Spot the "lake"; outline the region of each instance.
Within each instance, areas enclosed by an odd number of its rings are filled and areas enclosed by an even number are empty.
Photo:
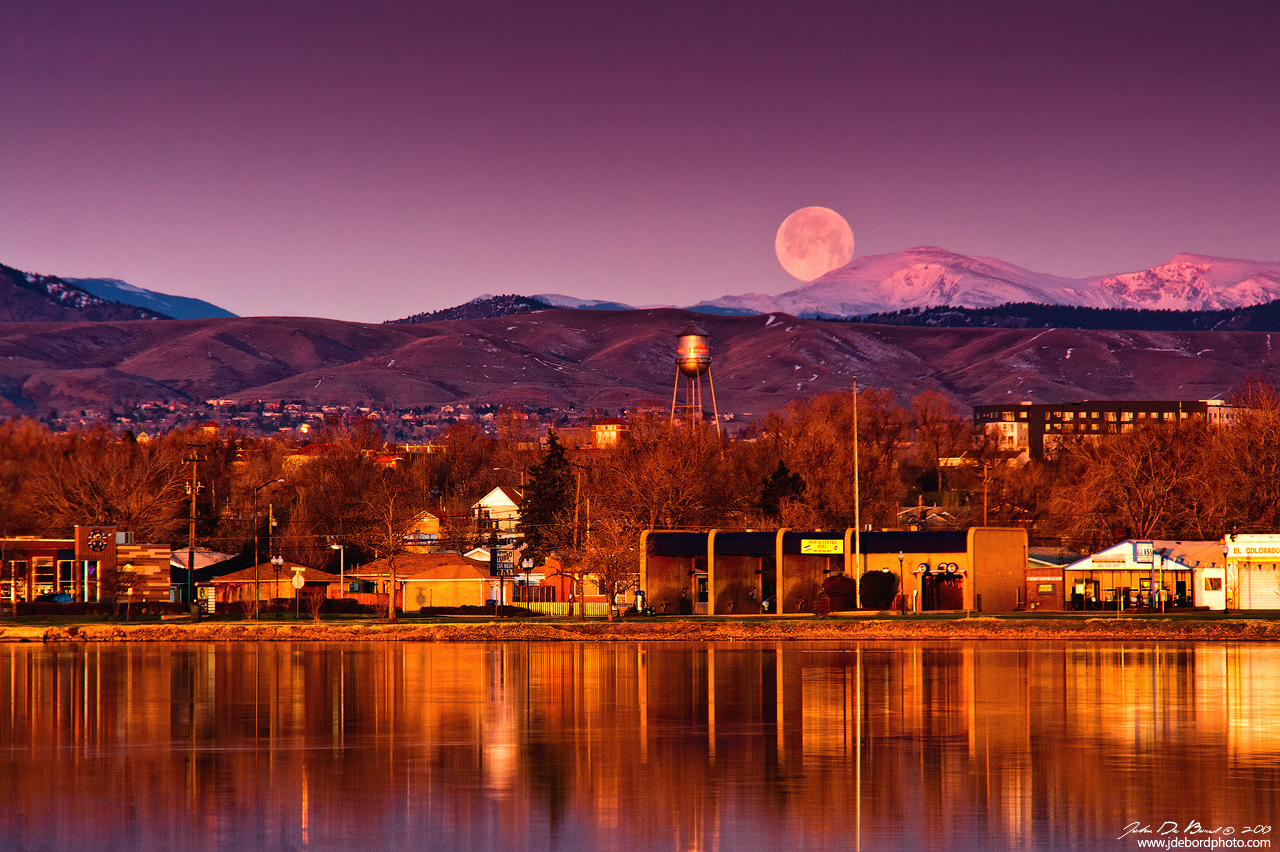
[[[242,643],[0,644],[0,848],[28,850],[302,849],[621,850],[1137,849],[1139,837],[1267,839],[1280,818],[1280,646],[1260,644],[938,642],[862,643]]]

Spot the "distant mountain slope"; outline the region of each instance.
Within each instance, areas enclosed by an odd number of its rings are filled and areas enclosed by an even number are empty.
[[[539,301],[544,302],[554,307],[593,310],[635,310],[634,306],[614,301],[608,301],[583,299],[557,294],[537,294],[533,298]]]
[[[152,400],[262,399],[399,408],[462,402],[576,409],[630,407],[647,400],[663,410],[671,400],[676,337],[695,315],[671,309],[621,312],[550,309],[495,318],[373,325],[304,318],[265,318],[48,324],[0,323],[0,415],[121,406]],[[711,335],[712,370],[719,410],[754,417],[794,399],[849,388],[856,374],[860,385],[891,390],[904,402],[924,390],[941,391],[962,407],[1005,401],[1059,402],[1076,399],[1222,397],[1253,374],[1280,384],[1280,342],[1272,334],[1246,331],[1165,331],[914,327],[826,322],[772,314],[746,317],[696,316]]]
[[[233,317],[237,315],[208,302],[198,299],[171,295],[140,288],[117,279],[69,278],[65,280],[105,300],[136,306],[177,319],[193,319],[217,317]]]
[[[981,308],[943,306],[870,315],[837,321],[921,327],[1034,328],[1064,328],[1104,330],[1185,331],[1203,330],[1280,331],[1280,300],[1234,309],[1194,311],[1115,309],[1020,303]]]
[[[87,290],[61,278],[25,272],[0,264],[0,321],[13,322],[112,321],[142,319],[164,319],[165,315],[156,311],[112,301],[97,296]]]
[[[414,324],[452,320],[492,318],[548,309],[554,306],[540,298],[510,294],[499,296],[484,295],[458,306],[431,312],[424,312],[400,319],[387,321],[388,324]]]
[[[993,307],[1010,302],[1137,310],[1225,310],[1280,300],[1280,263],[1225,259],[1181,253],[1160,266],[1143,271],[1084,279],[1075,279],[1029,271],[1000,260],[970,257],[930,246],[880,255],[863,257],[808,284],[775,296],[756,294],[729,296],[692,306],[695,311],[713,308],[789,313],[799,316],[848,317],[946,305],[973,308]]]

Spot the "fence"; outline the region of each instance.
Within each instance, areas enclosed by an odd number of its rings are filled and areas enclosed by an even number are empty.
[[[578,614],[578,604],[570,604],[566,602],[530,602],[518,604],[532,611],[545,615],[565,617]],[[584,604],[586,617],[607,617],[609,608],[608,604],[601,602],[588,602]]]

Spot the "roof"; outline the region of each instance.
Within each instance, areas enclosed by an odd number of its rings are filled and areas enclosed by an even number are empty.
[[[457,553],[431,553],[425,554],[405,553],[395,559],[396,577],[400,580],[474,580],[490,578],[489,567],[487,563],[467,558]],[[381,559],[347,571],[348,575],[363,578],[388,577],[387,560]]]
[[[520,489],[512,488],[505,486],[497,486],[479,500],[472,504],[472,508],[486,508],[504,502],[509,503],[518,509],[522,501],[522,493]]]
[[[1081,555],[1076,551],[1058,547],[1028,546],[1028,560],[1037,562],[1047,565],[1065,565],[1080,559]]]
[[[1177,562],[1187,568],[1217,564],[1225,561],[1221,541],[1197,541],[1151,540],[1153,552],[1161,554],[1166,560]],[[1095,557],[1105,555],[1114,557],[1125,556],[1124,566],[1147,563],[1136,563],[1135,540],[1124,540],[1070,564],[1066,567],[1078,570],[1088,570],[1099,567],[1093,561]],[[1107,563],[1110,568],[1120,567],[1121,563]]]
[[[232,559],[233,555],[216,551],[206,547],[195,547],[194,552],[194,568],[198,570]],[[184,570],[188,569],[188,561],[191,549],[183,547],[172,551],[170,566]]]
[[[213,583],[237,583],[274,582],[277,577],[277,568],[268,561],[215,579]],[[302,568],[305,583],[334,583],[341,582],[340,576],[321,571],[287,560],[278,569],[279,580],[291,580],[295,567]]]

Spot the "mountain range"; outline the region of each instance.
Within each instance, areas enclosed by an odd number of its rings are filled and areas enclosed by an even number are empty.
[[[622,409],[647,401],[665,408],[673,393],[675,337],[694,319],[712,334],[714,392],[721,411],[749,418],[798,398],[859,385],[894,390],[903,401],[924,390],[941,391],[962,408],[998,402],[1120,398],[1222,398],[1252,374],[1280,385],[1280,355],[1273,350],[1272,330],[1280,331],[1280,265],[1180,255],[1152,270],[1080,281],[1042,276],[1009,265],[926,248],[858,260],[813,283],[777,297],[737,296],[734,304],[699,306],[720,315],[673,309],[608,310],[604,304],[553,295],[492,297],[397,323],[371,324],[322,319],[218,317],[159,321],[159,311],[102,298],[72,281],[0,267],[0,417],[89,408],[105,410],[148,401],[271,400],[397,408],[465,402],[573,409]],[[869,309],[935,301],[979,307],[903,310],[866,319]],[[108,290],[176,310],[171,298],[113,282]],[[782,302],[802,313],[860,317],[862,322],[821,321],[770,308]],[[1095,307],[1053,306],[1066,298]]]
[[[103,411],[148,401],[295,400],[322,405],[365,405],[387,409],[463,403],[586,410],[630,408],[646,400],[663,410],[670,404],[675,377],[675,338],[694,319],[711,334],[712,377],[718,409],[747,420],[796,399],[850,387],[856,375],[860,386],[892,390],[903,403],[924,390],[942,391],[963,410],[974,405],[1016,401],[1055,402],[1085,399],[1222,399],[1251,375],[1280,384],[1280,340],[1265,332],[951,328],[928,328],[820,321],[777,314],[743,317],[698,315],[679,310],[611,311],[551,309],[503,317],[406,324],[365,324],[306,318],[223,318],[158,322],[0,323],[0,417],[90,408]]]
[[[1218,258],[1182,253],[1149,270],[1082,279],[1076,279],[1030,271],[1000,260],[971,257],[932,247],[921,247],[884,255],[864,256],[808,284],[775,296],[759,294],[726,296],[692,306],[693,310],[709,309],[750,313],[784,312],[799,316],[847,317],[943,305],[974,308],[991,307],[1008,303],[1030,303],[1112,309],[1157,310],[1221,310],[1266,303],[1280,298],[1280,263]]]
[[[740,315],[783,313],[799,317],[855,318],[942,306],[981,309],[1014,303],[1069,306],[1107,310],[1222,311],[1268,303],[1280,298],[1280,263],[1220,258],[1183,253],[1147,270],[1081,279],[1033,272],[1001,260],[968,256],[933,247],[921,247],[882,255],[864,256],[812,282],[777,295],[749,293],[700,302],[687,308],[703,314]],[[32,274],[0,266],[0,277],[27,291],[27,295],[9,294],[0,320],[100,319],[124,319],[129,312],[105,307],[112,304],[141,309],[138,317],[203,318],[235,315],[206,301],[149,291],[115,279],[81,279]],[[483,296],[453,308],[418,314],[391,322],[416,323],[507,314],[549,307],[598,310],[632,310],[633,305],[545,293],[532,296]],[[43,293],[43,304],[32,298]]]

